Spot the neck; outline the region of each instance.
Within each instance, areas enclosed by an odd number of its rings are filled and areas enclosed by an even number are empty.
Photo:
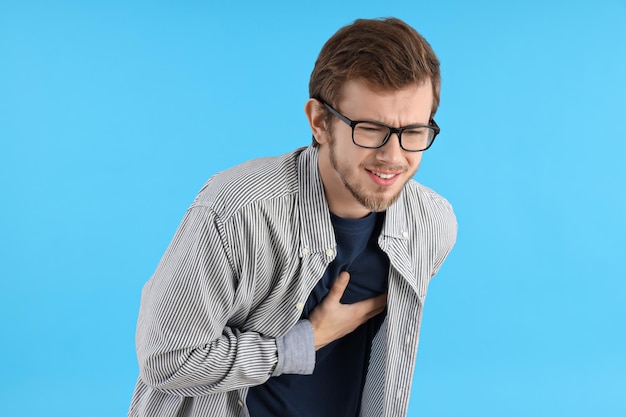
[[[347,219],[359,219],[365,217],[372,212],[360,203],[345,186],[342,180],[337,172],[330,164],[328,157],[322,157],[318,159],[318,167],[329,209],[329,211],[338,216]],[[327,151],[326,149],[319,149],[320,153]]]

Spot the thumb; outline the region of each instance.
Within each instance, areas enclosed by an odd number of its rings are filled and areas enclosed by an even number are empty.
[[[342,297],[344,292],[348,285],[350,278],[349,272],[343,271],[342,270],[334,282],[329,292],[329,296],[339,301]]]

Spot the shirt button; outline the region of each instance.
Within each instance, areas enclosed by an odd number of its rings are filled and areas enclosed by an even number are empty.
[[[244,403],[241,399],[238,400],[238,404],[240,407],[244,407],[245,404]]]
[[[334,254],[334,250],[331,248],[327,248],[329,249],[326,249],[325,253],[328,257],[332,257]]]
[[[403,398],[406,394],[406,390],[404,389],[398,389],[396,398],[399,399]]]
[[[309,249],[307,248],[303,248],[302,250],[302,254],[304,255],[308,255],[309,253]]]
[[[300,311],[302,311],[304,308],[305,304],[301,302],[298,302],[295,306],[296,309]]]
[[[404,231],[402,231],[402,237],[407,238],[408,236],[408,232]]]

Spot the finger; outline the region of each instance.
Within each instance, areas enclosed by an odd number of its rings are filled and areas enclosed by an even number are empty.
[[[376,316],[380,314],[384,311],[386,307],[386,302],[385,304],[379,305],[372,309],[367,313],[365,317],[365,321],[369,320],[371,318]]]
[[[375,315],[383,311],[387,303],[387,295],[388,294],[384,293],[379,295],[353,304],[354,307],[358,308],[362,311],[364,315],[368,315],[369,313],[373,312]]]
[[[345,271],[342,271],[335,280],[329,292],[328,297],[338,302],[340,301],[348,285],[350,277],[349,273]]]
[[[370,303],[370,308],[372,309],[383,308],[386,306],[387,302],[387,293],[382,293],[377,296],[364,300],[365,301],[369,301]]]
[[[379,307],[382,309],[384,309],[387,303],[387,293],[383,293],[373,298],[375,306]]]

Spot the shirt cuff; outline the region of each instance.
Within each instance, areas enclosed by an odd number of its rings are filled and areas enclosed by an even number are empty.
[[[315,352],[313,332],[312,326],[310,320],[300,320],[283,336],[276,339],[278,362],[272,374],[275,377],[284,374],[291,374],[308,375],[312,374],[315,367]]]

